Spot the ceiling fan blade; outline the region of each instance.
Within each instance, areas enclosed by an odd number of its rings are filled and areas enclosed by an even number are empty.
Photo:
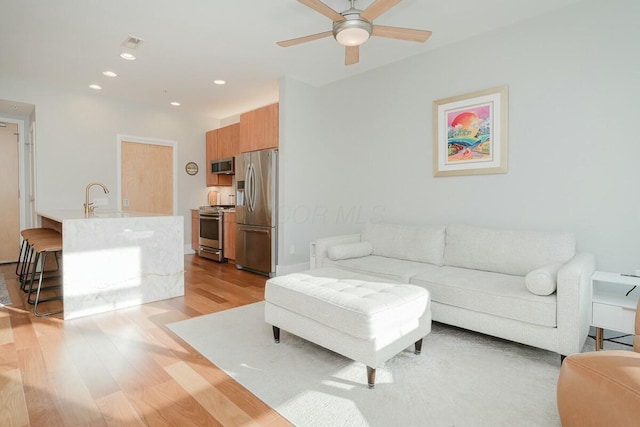
[[[351,65],[355,64],[359,62],[359,46],[346,46],[345,51],[345,65]]]
[[[307,42],[334,35],[332,31],[327,31],[320,33],[306,36],[288,40],[277,42],[278,46],[287,47]]]
[[[401,1],[399,0],[376,0],[360,14],[361,17],[371,22],[384,13],[393,7]]]
[[[333,21],[342,21],[346,19],[339,13],[319,0],[297,0],[301,3],[311,8],[332,20]]]
[[[395,27],[374,25],[373,28],[372,35],[374,36],[390,38],[407,41],[424,42],[432,35],[432,31]]]

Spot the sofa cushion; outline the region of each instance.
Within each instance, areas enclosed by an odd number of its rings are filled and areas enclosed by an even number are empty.
[[[325,277],[342,280],[349,279],[361,280],[371,282],[389,282],[388,280],[380,277],[355,272],[339,268],[335,268],[335,267],[323,267],[302,271],[301,273],[317,277]]]
[[[565,263],[575,256],[575,239],[573,233],[559,232],[538,232],[498,230],[459,225],[449,225],[446,229],[446,245],[444,253],[444,265],[523,276],[531,271],[552,263]]]
[[[370,275],[378,277],[388,281],[400,283],[409,283],[409,279],[416,274],[433,269],[439,268],[431,264],[422,263],[378,256],[371,255],[365,257],[348,259],[335,261],[327,260],[323,261],[323,266],[337,268],[365,275]]]
[[[559,263],[553,263],[534,270],[528,273],[525,277],[525,284],[527,289],[534,294],[539,295],[549,295],[556,291],[557,285],[557,274],[562,265]]]
[[[352,243],[335,245],[330,247],[327,251],[328,257],[332,260],[338,260],[363,257],[372,254],[372,246],[370,242],[366,241],[364,242]]]
[[[457,307],[538,325],[552,327],[557,326],[556,311],[557,305],[556,294],[545,296],[534,295],[525,288],[524,277],[446,266],[419,273],[411,279],[410,283],[424,287],[430,292],[432,301]]]
[[[371,243],[374,255],[404,260],[428,263],[442,266],[445,240],[445,226],[409,226],[393,224],[377,224],[367,223],[364,228],[362,234],[362,241],[367,241]]]

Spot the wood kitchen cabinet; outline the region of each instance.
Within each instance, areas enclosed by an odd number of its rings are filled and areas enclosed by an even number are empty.
[[[232,176],[230,175],[212,174],[210,164],[211,160],[224,158],[220,156],[219,129],[206,132],[206,186],[232,186]]]
[[[217,129],[218,147],[218,158],[227,158],[234,157],[239,154],[240,128],[240,124],[239,123],[228,126]]]
[[[236,246],[236,212],[224,212],[223,239],[223,245],[224,257],[230,260],[235,260]]]
[[[279,136],[279,104],[275,103],[240,115],[240,133],[239,152],[247,152],[273,148],[278,148]]]
[[[199,249],[199,209],[191,209],[191,241],[192,249],[197,253]]]

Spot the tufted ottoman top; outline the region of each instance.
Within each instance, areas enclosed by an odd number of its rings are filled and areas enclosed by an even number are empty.
[[[415,325],[419,318],[431,309],[428,290],[414,285],[371,282],[361,280],[311,276],[302,272],[268,279],[265,289],[265,301],[314,320],[327,326],[359,338],[369,340],[385,334],[392,329],[396,330]]]

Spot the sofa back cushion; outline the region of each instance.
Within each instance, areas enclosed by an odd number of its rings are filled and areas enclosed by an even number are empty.
[[[541,232],[500,230],[481,228],[462,225],[449,225],[446,229],[446,245],[444,255],[444,265],[523,276],[531,271],[553,263],[565,263],[575,256],[575,239],[573,233],[563,232]]]
[[[412,261],[434,264],[439,266],[443,264],[443,258],[445,238],[445,226],[412,226],[392,224],[377,224],[367,223],[364,228],[362,234],[362,240],[370,242],[372,246],[373,255]]]

